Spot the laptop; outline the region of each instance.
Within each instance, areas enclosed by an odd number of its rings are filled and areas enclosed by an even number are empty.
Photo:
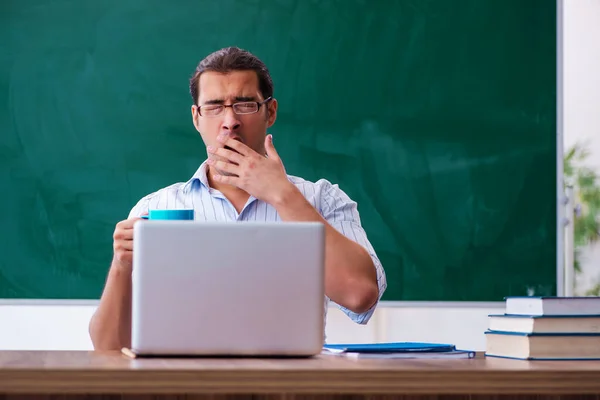
[[[135,223],[134,230],[132,289],[132,342],[130,351],[137,356],[293,356],[304,357],[319,354],[324,343],[324,268],[325,232],[323,224],[306,222],[219,222],[171,221],[152,220]]]

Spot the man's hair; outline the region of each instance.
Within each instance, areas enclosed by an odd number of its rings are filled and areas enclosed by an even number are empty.
[[[190,91],[194,104],[197,105],[199,93],[199,80],[200,76],[203,72],[210,71],[221,73],[227,73],[233,71],[253,70],[257,73],[259,84],[259,89],[264,99],[273,96],[273,83],[269,72],[266,66],[259,58],[247,51],[236,47],[228,47],[216,51],[210,54],[201,61],[190,79]]]

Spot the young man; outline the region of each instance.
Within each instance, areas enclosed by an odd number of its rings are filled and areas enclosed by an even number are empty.
[[[325,281],[325,308],[329,300],[333,301],[355,322],[363,324],[368,321],[386,287],[385,273],[361,225],[356,204],[342,190],[323,179],[313,183],[287,174],[274,146],[272,136],[266,133],[276,120],[278,104],[273,95],[273,84],[267,68],[258,58],[246,51],[231,46],[211,54],[201,61],[190,81],[190,90],[193,101],[191,111],[193,123],[205,143],[208,156],[190,180],[164,188],[141,199],[131,211],[128,219],[117,223],[114,233],[114,256],[99,306],[90,322],[90,334],[95,350],[119,349],[131,343],[131,284],[133,237],[133,224],[150,209],[194,208],[196,221],[320,221],[326,226]]]

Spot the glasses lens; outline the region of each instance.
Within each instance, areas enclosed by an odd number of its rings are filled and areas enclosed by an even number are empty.
[[[217,115],[221,113],[222,112],[224,107],[221,105],[206,105],[201,107],[201,111],[202,115],[211,116]]]
[[[258,111],[258,106],[256,102],[240,102],[242,103],[238,103],[234,104],[234,111],[239,114],[245,114],[254,113]]]

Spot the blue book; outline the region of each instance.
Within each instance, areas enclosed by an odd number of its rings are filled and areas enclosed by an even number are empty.
[[[419,352],[450,352],[456,350],[455,346],[451,344],[430,343],[412,342],[390,342],[388,343],[377,343],[355,344],[325,344],[322,349],[332,352],[349,352],[368,353]]]

